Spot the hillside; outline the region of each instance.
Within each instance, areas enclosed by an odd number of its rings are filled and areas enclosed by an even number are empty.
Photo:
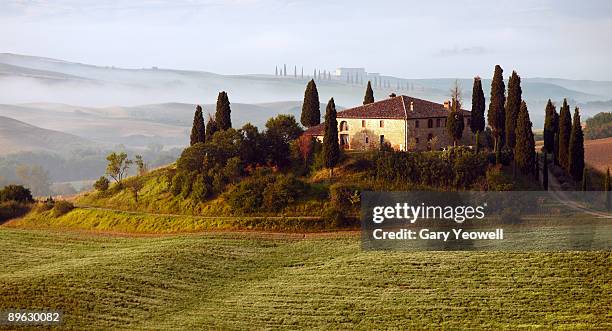
[[[310,236],[271,234],[210,234],[136,237],[120,235],[96,235],[66,231],[19,230],[0,226],[0,248],[4,258],[0,260],[0,310],[17,307],[42,307],[60,309],[64,312],[63,327],[73,329],[101,328],[106,329],[196,329],[204,326],[217,329],[378,329],[384,326],[400,326],[410,329],[512,328],[519,325],[526,328],[610,329],[608,290],[610,282],[609,252],[528,253],[460,252],[362,252],[358,234],[341,234]]]
[[[44,129],[4,116],[0,116],[0,156],[18,152],[29,151],[37,151],[64,152],[81,148],[95,147],[95,143],[83,138],[74,135],[52,130]]]
[[[590,166],[604,173],[608,167],[612,167],[612,137],[610,138],[590,140],[585,140],[584,144],[585,152],[585,162]]]

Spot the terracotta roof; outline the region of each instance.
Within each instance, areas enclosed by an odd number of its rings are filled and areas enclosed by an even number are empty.
[[[356,107],[337,112],[337,118],[378,119],[419,119],[424,118],[447,117],[449,110],[442,104],[403,95],[398,96],[386,99],[369,104]],[[303,134],[313,136],[322,136],[324,132],[324,122],[306,130]],[[464,116],[470,115],[469,111],[462,109]],[[413,107],[411,111],[411,103]]]
[[[433,102],[403,95],[401,95],[365,105],[347,109],[337,113],[337,118],[367,118],[394,119],[444,117],[448,116],[448,109],[445,109],[443,104]],[[466,110],[462,110],[466,116],[470,113]],[[411,110],[411,103],[413,106],[413,110]]]
[[[304,130],[304,135],[315,136],[323,136],[324,134],[324,129],[325,123],[321,123],[321,124],[308,128],[305,132]]]

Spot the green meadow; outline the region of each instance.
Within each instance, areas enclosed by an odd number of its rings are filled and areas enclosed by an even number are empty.
[[[12,308],[54,308],[64,311],[64,326],[77,329],[163,329],[168,328],[257,329],[274,328],[363,329],[384,328],[407,329],[509,328],[514,329],[611,329],[612,286],[611,257],[609,252],[515,253],[472,252],[365,252],[361,250],[359,235],[354,233],[313,234],[203,233],[172,235],[124,236],[78,231],[14,228],[2,226],[0,230],[0,310]]]

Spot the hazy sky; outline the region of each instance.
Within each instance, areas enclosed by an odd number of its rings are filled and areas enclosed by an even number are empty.
[[[81,0],[1,0],[0,5],[0,51],[50,57],[86,63],[134,68],[155,66],[168,68],[195,69],[229,74],[248,73],[273,73],[275,64],[302,65],[309,74],[313,68],[332,69],[342,66],[364,67],[369,71],[409,78],[491,76],[494,64],[501,64],[507,73],[514,68],[524,77],[558,77],[580,79],[612,80],[612,0],[557,1],[553,0],[505,1],[437,1],[249,0],[97,0],[93,1]]]

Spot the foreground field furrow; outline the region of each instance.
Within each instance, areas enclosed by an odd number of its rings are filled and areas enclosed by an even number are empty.
[[[11,308],[55,308],[64,310],[66,326],[79,329],[88,328],[158,329],[163,328],[191,329],[203,327],[217,329],[303,328],[334,329],[369,329],[394,327],[404,329],[513,328],[612,328],[609,313],[612,302],[612,280],[609,270],[612,260],[609,252],[521,253],[439,252],[362,252],[359,247],[359,236],[348,237],[344,235],[294,239],[248,234],[195,234],[160,237],[113,237],[74,232],[64,233],[41,230],[23,230],[0,227],[0,247],[6,259],[0,262],[0,310]]]

